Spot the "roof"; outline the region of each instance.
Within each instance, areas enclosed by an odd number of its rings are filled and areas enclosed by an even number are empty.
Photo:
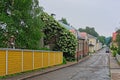
[[[88,37],[86,32],[80,32],[80,34],[83,39],[87,39],[87,37]]]
[[[69,25],[67,25],[59,21],[60,24],[64,27],[71,32],[76,36],[77,34],[76,29],[73,27]]]
[[[79,31],[77,29],[77,38],[80,39],[84,39],[81,35]]]
[[[65,28],[69,30],[73,30],[74,28],[61,22],[59,20],[59,23],[65,27]]]
[[[93,38],[97,39],[97,38],[89,34],[88,33],[88,38]]]

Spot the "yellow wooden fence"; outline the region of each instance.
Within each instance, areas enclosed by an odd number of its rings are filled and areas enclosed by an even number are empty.
[[[16,73],[22,72],[30,70],[32,70],[40,68],[45,68],[45,67],[57,65],[62,63],[63,58],[63,54],[62,52],[48,51],[31,50],[16,50],[4,49],[0,49],[0,76],[3,76]]]

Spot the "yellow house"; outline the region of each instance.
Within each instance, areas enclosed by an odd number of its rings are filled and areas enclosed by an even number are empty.
[[[97,38],[89,34],[88,33],[89,45],[89,52],[93,52],[97,51]]]
[[[99,50],[103,47],[101,41],[100,43],[98,39],[97,41],[96,48],[96,50]]]

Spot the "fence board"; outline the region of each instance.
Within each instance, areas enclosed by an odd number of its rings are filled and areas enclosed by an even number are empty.
[[[63,53],[61,52],[46,51],[30,50],[18,50],[14,49],[16,50],[8,49],[0,49],[0,76],[2,76],[12,74],[21,72],[35,69],[48,67],[51,66],[61,64],[63,59]]]
[[[6,51],[0,50],[0,75],[2,76],[6,75]]]

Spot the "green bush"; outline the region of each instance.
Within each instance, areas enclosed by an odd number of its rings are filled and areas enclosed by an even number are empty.
[[[74,57],[67,57],[66,60],[72,62],[76,60]]]
[[[66,64],[67,62],[64,56],[63,58],[63,64]]]
[[[74,61],[75,59],[75,54],[77,42],[77,40],[73,34],[67,31],[64,31],[60,37],[59,37],[56,47],[57,49],[63,52],[63,54],[67,61]]]
[[[117,53],[120,54],[120,45],[117,50]]]
[[[115,57],[117,53],[117,51],[115,49],[112,53],[113,57]]]
[[[116,47],[112,45],[113,46],[109,49],[113,50],[117,50],[117,47]]]
[[[61,25],[51,16],[50,17],[47,13],[43,13],[41,16],[41,19],[45,25],[44,24],[43,31],[45,35],[44,39],[45,43],[45,45],[54,44],[56,45],[54,45],[52,50],[61,51],[63,52],[63,54],[67,61],[71,61],[75,60],[75,53],[77,44],[77,40],[75,36]]]

